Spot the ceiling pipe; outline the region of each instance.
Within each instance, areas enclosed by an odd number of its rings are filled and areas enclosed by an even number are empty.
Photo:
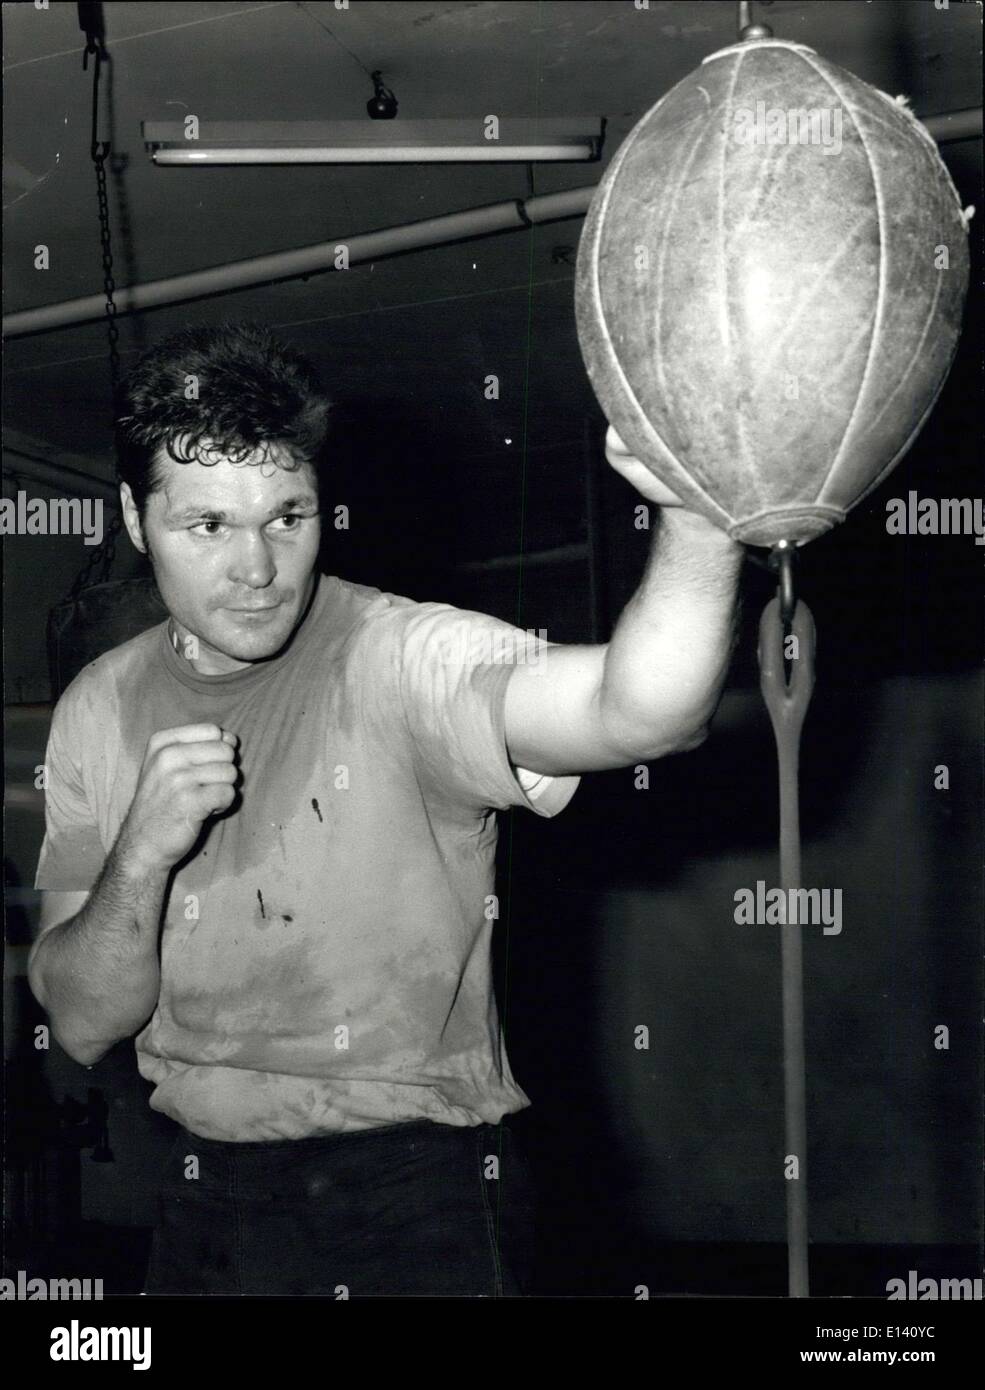
[[[585,214],[596,185],[494,204],[254,258],[117,290],[115,297],[118,315],[147,310],[335,270],[341,247],[346,247],[349,266],[408,252],[580,216]],[[105,317],[105,298],[98,294],[5,315],[2,321],[3,337],[10,339],[101,320]],[[922,122],[938,142],[980,137],[982,128],[981,107],[928,117]]]
[[[970,139],[981,139],[983,124],[983,114],[982,107],[959,110],[919,119],[938,144]]]
[[[9,445],[5,439],[3,446],[3,476],[15,483],[22,479],[30,479],[59,493],[63,492],[84,497],[95,496],[111,507],[119,508],[119,495],[117,487],[108,481],[67,466],[27,454]]]
[[[115,298],[118,314],[150,309],[338,269],[341,248],[345,248],[349,266],[406,252],[583,215],[595,190],[593,186],[494,204],[305,247],[236,262],[116,291]],[[3,336],[13,338],[104,319],[106,299],[100,294],[6,315],[3,319]]]

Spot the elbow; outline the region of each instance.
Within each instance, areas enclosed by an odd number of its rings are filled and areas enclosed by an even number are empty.
[[[35,999],[48,1016],[48,1025],[51,1035],[65,1053],[74,1061],[86,1067],[91,1067],[101,1060],[113,1045],[113,1041],[93,1042],[78,1034],[60,1013],[56,1014],[52,1008],[48,992],[45,986],[43,976],[33,955],[28,963],[28,982]]]
[[[710,730],[706,722],[687,733],[680,735],[674,744],[668,751],[672,753],[683,753],[691,751],[701,746],[707,740]]]
[[[97,1047],[80,1045],[69,1046],[62,1042],[63,1048],[76,1063],[89,1068],[98,1063],[111,1048],[103,1045]]]
[[[605,731],[606,740],[623,758],[625,762],[654,761],[669,755],[689,752],[701,746],[710,734],[711,722],[720,698],[720,691],[717,685],[712,693],[704,689],[700,692],[661,701],[659,710],[627,712],[623,709],[615,712],[610,708],[601,711],[599,721]]]
[[[48,1007],[47,995],[38,957],[38,947],[41,941],[36,941],[32,946],[29,954],[27,968],[27,975],[29,987],[33,996],[41,1008],[47,1011]]]
[[[663,757],[692,751],[702,745],[708,737],[709,729],[707,723],[696,726],[689,726],[678,731],[668,732],[654,745],[650,747],[644,756],[646,761],[653,761]]]
[[[653,762],[668,756],[688,752],[704,743],[709,733],[708,724],[692,725],[677,730],[665,728],[652,739],[641,738],[639,734],[609,743],[609,750],[612,760],[610,766],[629,766],[633,764]]]
[[[608,766],[619,767],[655,761],[671,755],[689,752],[704,743],[710,731],[708,722],[683,724],[676,727],[666,725],[649,738],[638,729],[621,737],[616,737],[609,733],[606,740]]]
[[[93,1042],[80,1037],[50,1018],[52,1036],[67,1055],[75,1062],[86,1067],[91,1067],[100,1061],[110,1050],[114,1043],[105,1041]]]
[[[705,693],[704,698],[694,700],[680,710],[666,738],[665,753],[685,753],[700,747],[709,737],[713,719],[720,702],[722,693],[721,683],[717,683],[713,690]]]

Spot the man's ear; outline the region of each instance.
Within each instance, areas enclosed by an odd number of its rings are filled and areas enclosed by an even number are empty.
[[[126,483],[120,483],[120,495],[123,520],[131,540],[137,550],[143,554],[147,554],[147,546],[144,538],[138,510],[134,500],[130,486]]]

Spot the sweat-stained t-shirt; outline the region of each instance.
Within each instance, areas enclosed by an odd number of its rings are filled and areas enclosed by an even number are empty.
[[[521,805],[549,817],[568,804],[579,778],[540,776],[511,767],[504,735],[506,685],[516,662],[543,660],[544,643],[501,620],[436,602],[422,603],[324,575],[290,645],[277,658],[225,675],[199,675],[171,644],[166,622],[106,653],[81,671],[55,706],[47,750],[46,833],[36,877],[40,890],[91,890],[132,802],[148,739],[157,730],[210,721],[240,736],[241,793],[230,812],[209,822],[204,842],[173,876],[162,919],[160,1000],[136,1041],[139,1071],[156,1086],[149,1103],[202,1137],[234,1141],[290,1139],[427,1118],[457,1126],[491,1123],[530,1104],[510,1072],[490,979],[497,808]]]

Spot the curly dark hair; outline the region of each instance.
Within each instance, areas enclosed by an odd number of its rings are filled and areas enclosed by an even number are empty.
[[[280,465],[294,470],[309,461],[318,475],[332,408],[314,368],[301,354],[277,340],[267,328],[254,323],[225,323],[182,330],[146,351],[121,386],[116,409],[117,470],[120,480],[129,485],[141,517],[148,497],[162,482],[155,460],[161,447],[177,462],[217,463],[220,457],[241,463],[258,451],[262,462],[272,445],[281,445],[289,460]]]

